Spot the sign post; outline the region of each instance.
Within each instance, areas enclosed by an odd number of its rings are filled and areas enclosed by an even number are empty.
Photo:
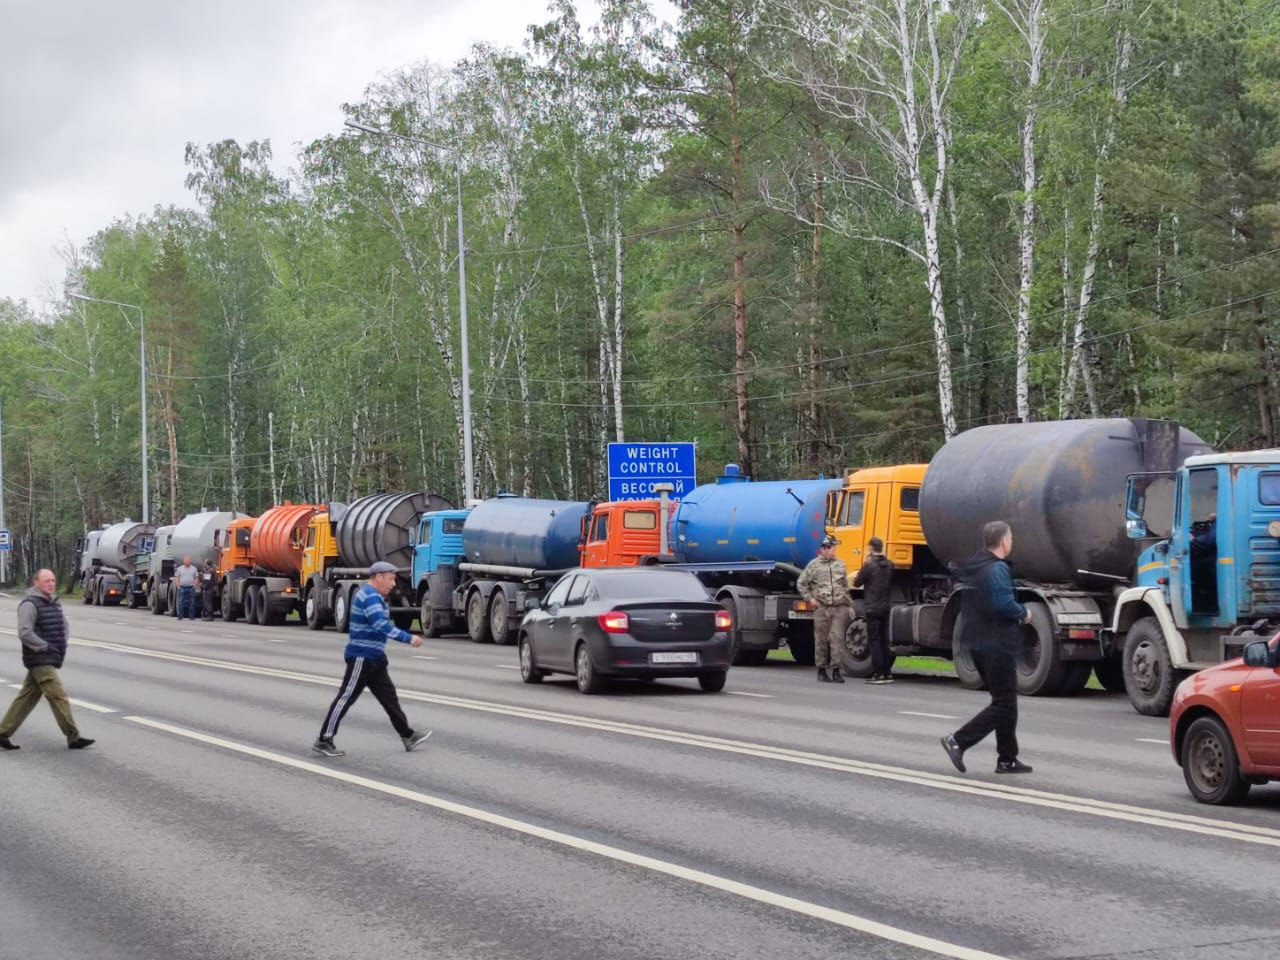
[[[609,501],[620,501],[659,498],[659,485],[668,484],[667,492],[673,499],[681,499],[696,486],[696,444],[692,442],[614,442],[608,444],[609,478]]]

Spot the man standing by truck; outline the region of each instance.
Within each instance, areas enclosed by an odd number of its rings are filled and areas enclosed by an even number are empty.
[[[193,621],[196,619],[195,594],[200,575],[198,568],[192,564],[190,556],[184,556],[182,565],[177,568],[174,573],[174,580],[178,588],[178,599],[177,618],[180,622],[185,617]]]
[[[808,563],[797,582],[797,588],[803,597],[815,606],[814,623],[814,646],[818,682],[845,683],[839,669],[843,661],[844,635],[849,623],[852,605],[846,567],[835,555],[836,539],[828,534],[820,543],[818,556]]]
[[[992,703],[953,734],[942,738],[942,746],[957,769],[966,772],[962,754],[994,731],[996,735],[998,759],[995,772],[999,774],[1031,773],[1032,767],[1019,761],[1016,734],[1017,712],[1017,680],[1015,656],[1020,640],[1020,625],[1030,622],[1030,612],[1016,599],[1011,570],[1007,560],[1013,545],[1012,529],[1004,521],[992,521],[983,528],[984,549],[956,568],[966,588],[961,599],[962,632],[960,643],[971,650],[976,667],[990,693]]]
[[[431,730],[418,733],[408,724],[389,674],[385,646],[389,638],[416,647],[422,646],[423,639],[398,628],[393,624],[385,597],[395,588],[398,570],[393,563],[381,561],[371,564],[369,580],[352,597],[348,642],[345,652],[346,669],[338,692],[327,713],[319,735],[312,748],[315,753],[333,758],[346,755],[333,742],[344,715],[367,686],[387,713],[407,752],[412,751],[431,736]]]
[[[217,611],[217,592],[215,567],[212,560],[206,560],[204,569],[201,575],[201,594],[202,618],[207,621],[214,621]]]
[[[893,683],[893,678],[890,671],[888,620],[890,608],[890,590],[893,565],[885,556],[883,541],[878,537],[872,537],[868,542],[870,554],[855,577],[854,586],[863,588],[863,609],[868,641],[872,658],[873,672],[865,682],[872,684]]]

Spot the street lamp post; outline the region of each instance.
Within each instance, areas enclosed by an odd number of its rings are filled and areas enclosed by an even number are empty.
[[[417,137],[396,133],[347,119],[344,125],[351,129],[370,134],[416,143],[453,154],[455,166],[457,217],[457,228],[462,390],[463,439],[464,455],[464,506],[469,505],[474,498],[474,484],[468,322],[465,259],[464,220],[463,211],[460,157],[457,150]]]
[[[138,305],[74,293],[70,293],[69,297],[83,301],[114,305],[121,309],[128,308],[138,311],[139,321],[140,349],[141,437],[142,514],[141,523],[149,523],[149,486],[147,430],[147,383],[145,329],[145,318],[142,308]]]

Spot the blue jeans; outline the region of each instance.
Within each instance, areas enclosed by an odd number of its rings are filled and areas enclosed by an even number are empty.
[[[186,617],[194,620],[196,616],[195,589],[194,586],[180,586],[179,591],[177,618],[180,620]]]

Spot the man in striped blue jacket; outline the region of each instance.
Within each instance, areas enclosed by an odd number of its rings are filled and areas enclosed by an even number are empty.
[[[395,588],[397,567],[381,560],[371,566],[368,582],[353,594],[349,624],[349,637],[345,652],[346,669],[338,692],[327,713],[319,736],[313,745],[313,751],[327,757],[341,757],[345,752],[335,747],[334,738],[345,714],[367,686],[385,710],[407,751],[414,750],[431,736],[431,731],[417,732],[408,724],[389,674],[385,646],[388,638],[420,648],[424,639],[397,628],[392,621],[385,597]]]

